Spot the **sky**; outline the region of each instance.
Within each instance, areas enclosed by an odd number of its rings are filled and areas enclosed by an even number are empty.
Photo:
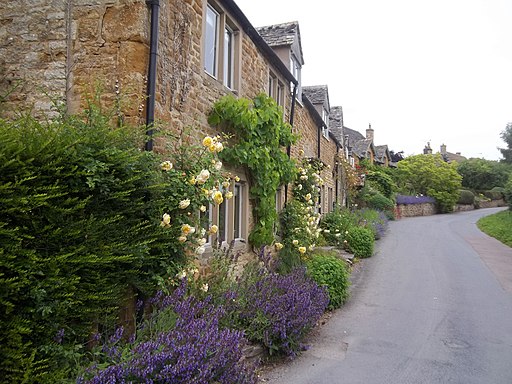
[[[364,134],[369,123],[373,126],[376,145],[388,144],[390,150],[403,151],[406,156],[421,153],[428,141],[434,152],[438,152],[441,144],[446,144],[448,152],[460,152],[463,156],[497,160],[502,157],[497,147],[507,147],[500,137],[508,122],[512,122],[512,0],[314,0],[234,0],[255,27],[298,20],[305,64],[302,68],[302,85],[328,85],[330,106],[343,106],[345,125]]]

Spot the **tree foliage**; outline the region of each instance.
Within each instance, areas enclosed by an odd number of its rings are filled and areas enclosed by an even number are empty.
[[[503,187],[507,181],[507,179],[512,169],[505,164],[494,161],[476,158],[475,158],[464,161],[458,165],[457,170],[462,177],[462,183],[463,187],[475,190],[489,190],[495,187]]]
[[[411,156],[403,160],[398,163],[399,177],[399,186],[402,193],[411,195],[420,194],[427,195],[436,199],[438,207],[441,212],[451,212],[458,199],[462,178],[458,172],[456,163],[446,163],[439,154],[434,155],[419,155]]]
[[[512,122],[509,122],[506,126],[505,130],[501,132],[500,136],[507,145],[507,148],[499,148],[503,156],[503,161],[507,163],[512,164]]]

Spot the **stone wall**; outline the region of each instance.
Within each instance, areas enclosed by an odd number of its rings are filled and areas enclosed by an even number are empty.
[[[454,212],[461,212],[468,211],[476,209],[475,208],[473,204],[456,204],[454,208]]]
[[[0,48],[0,96],[18,86],[9,96],[6,104],[11,110],[32,108],[36,115],[53,115],[51,98],[65,103],[68,111],[74,113],[81,111],[90,101],[99,101],[128,123],[145,124],[145,112],[150,30],[150,10],[145,0],[22,0],[15,2],[0,2],[0,38],[4,43]],[[269,71],[274,73],[285,87],[284,118],[289,119],[291,108],[291,84],[269,63],[260,50],[239,25],[237,61],[240,69],[236,76],[237,90],[232,91],[204,71],[202,61],[202,45],[204,0],[160,0],[160,6],[155,117],[157,128],[179,133],[185,128],[190,128],[189,138],[200,139],[206,134],[217,134],[207,123],[207,117],[214,102],[226,94],[249,98],[267,90]],[[318,128],[308,110],[301,103],[296,103],[293,129],[301,138],[291,149],[292,158],[300,159],[304,156],[317,157]],[[322,212],[327,212],[328,191],[330,187],[335,200],[336,182],[335,162],[336,144],[320,135],[320,158],[329,167],[320,174],[325,181]],[[163,141],[156,141],[156,151],[165,151]],[[231,169],[244,179],[242,169]]]
[[[502,199],[498,199],[500,200],[482,201],[480,201],[479,204],[479,208],[490,208],[507,206],[507,203]]]
[[[419,204],[397,204],[397,218],[404,217],[426,216],[433,215],[437,213],[436,208],[434,203],[423,203]]]

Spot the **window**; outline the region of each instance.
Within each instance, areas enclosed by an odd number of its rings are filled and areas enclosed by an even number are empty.
[[[270,72],[269,74],[268,89],[268,95],[274,99],[278,105],[284,108],[284,84],[280,81],[279,81],[277,77],[274,73]]]
[[[233,238],[238,239],[243,238],[243,218],[244,218],[242,186],[240,183],[236,183],[234,187],[234,231]]]
[[[297,87],[296,96],[297,100],[301,101],[302,100],[301,95],[301,66],[296,58],[293,54],[291,54],[290,59],[290,71],[297,81],[298,83]],[[294,85],[292,83],[290,86],[293,91],[293,89]]]
[[[216,77],[217,73],[218,32],[219,28],[219,19],[220,15],[208,4],[206,12],[205,46],[205,50],[204,67],[206,72],[215,77]]]
[[[330,186],[328,189],[328,208],[327,206],[328,212],[332,212],[332,211],[334,207],[333,194],[333,190]]]
[[[328,111],[324,108],[322,108],[322,119],[325,125],[323,126],[322,127],[322,133],[325,138],[329,139],[329,115]]]
[[[221,82],[225,86],[231,89],[235,89],[237,72],[237,62],[236,55],[238,44],[238,30],[225,14],[220,7],[208,3],[206,7],[204,34],[204,68],[207,73]]]
[[[230,26],[225,26],[224,39],[224,62],[223,60],[224,67],[223,84],[227,87],[231,89],[233,88],[233,83],[234,73],[233,68],[234,52],[233,31],[228,27]]]
[[[221,244],[227,240],[226,238],[227,232],[227,226],[228,222],[227,221],[228,217],[227,213],[228,209],[228,203],[226,199],[224,199],[224,200],[218,207],[218,229],[217,240],[219,244]]]

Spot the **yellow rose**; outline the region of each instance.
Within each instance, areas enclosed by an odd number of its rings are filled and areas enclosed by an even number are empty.
[[[181,244],[182,243],[186,242],[187,238],[184,236],[180,236],[179,238],[178,236],[178,240]]]
[[[216,225],[212,225],[209,231],[212,234],[214,234],[218,232],[218,226]]]
[[[240,180],[241,179],[237,176],[235,176],[234,180],[236,181],[234,182],[239,182]]]
[[[189,179],[189,183],[192,185],[195,185],[197,182],[196,178],[193,176]]]
[[[229,200],[230,199],[233,197],[233,193],[230,191],[229,191],[225,193],[224,197]]]
[[[213,200],[215,204],[220,205],[223,201],[223,199],[222,192],[221,192],[217,190],[212,193],[212,200]]]
[[[179,207],[181,209],[186,209],[190,204],[190,199],[185,199],[181,201],[180,200]]]
[[[306,247],[301,246],[301,247],[298,248],[298,251],[302,254],[304,254],[306,251]]]
[[[181,228],[181,230],[182,234],[186,236],[195,232],[195,228],[191,226],[188,224],[183,224]]]
[[[213,144],[213,140],[210,136],[206,136],[203,140],[203,146],[208,147],[209,147]]]
[[[283,248],[283,244],[279,242],[276,242],[275,245],[276,250],[281,250]]]
[[[206,212],[207,208],[206,206],[202,205],[200,207],[200,211],[202,212]]]

